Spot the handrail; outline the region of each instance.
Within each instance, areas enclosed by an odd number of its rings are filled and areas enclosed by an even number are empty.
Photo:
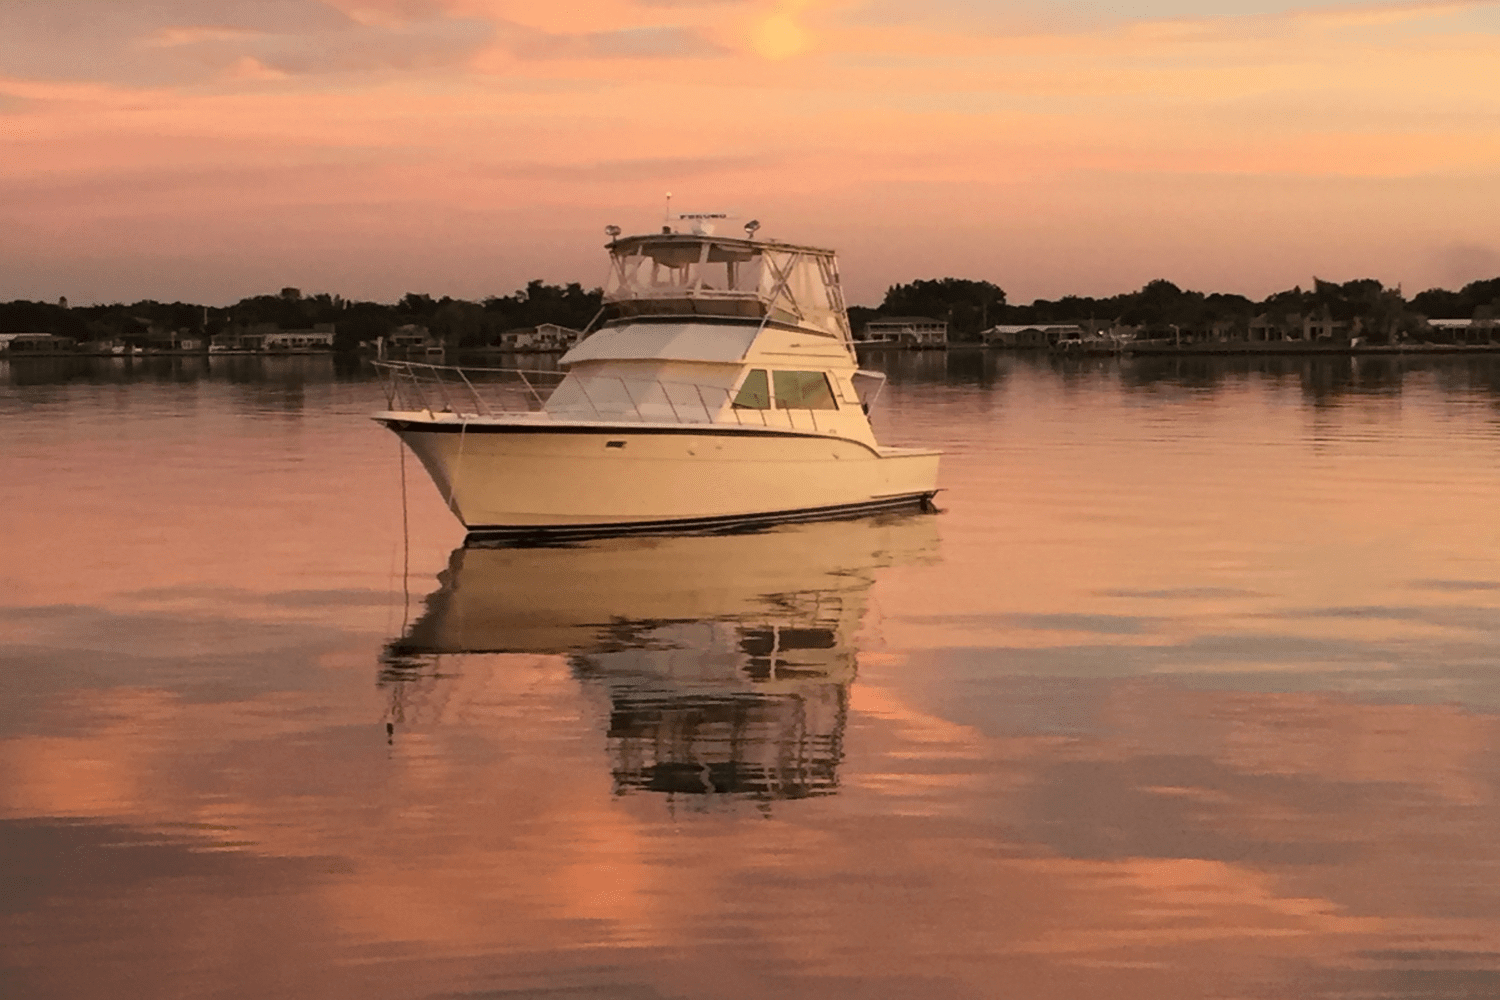
[[[744,411],[733,406],[733,390],[724,386],[613,376],[579,379],[570,384],[577,391],[559,408],[548,410],[554,394],[571,373],[525,369],[437,365],[411,361],[382,359],[372,363],[385,374],[385,396],[389,408],[451,413],[461,418],[540,413],[599,420],[673,424],[746,424]],[[825,432],[812,408],[780,408],[790,429],[797,429],[796,411],[804,409],[815,432],[833,433],[831,426]],[[598,397],[601,387],[606,398],[614,395],[611,385],[617,381],[621,395],[613,407]],[[762,426],[772,426],[767,410],[759,412]],[[539,385],[539,376],[557,380],[551,387]]]
[[[604,299],[606,306],[625,302],[680,298],[699,298],[711,300],[738,301],[757,301],[764,305],[771,305],[771,298],[757,289],[718,289],[687,285],[661,285],[644,288],[630,288],[627,294],[622,294],[626,289],[617,289],[606,294]]]

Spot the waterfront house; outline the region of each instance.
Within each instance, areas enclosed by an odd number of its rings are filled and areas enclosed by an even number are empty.
[[[1232,319],[1222,319],[1211,322],[1208,329],[1210,339],[1219,342],[1241,341],[1245,339],[1244,328],[1239,321]]]
[[[500,333],[493,340],[491,347],[509,351],[566,351],[584,337],[582,331],[552,323],[543,323],[535,327],[519,328]]]
[[[317,351],[331,351],[334,345],[335,329],[333,324],[319,324],[311,329],[297,330],[280,330],[265,337],[263,349],[268,351],[302,353]]]
[[[1261,341],[1266,342],[1283,339],[1283,332],[1278,324],[1266,315],[1262,314],[1251,317],[1247,330],[1247,340],[1251,342]]]
[[[136,345],[152,352],[193,352],[207,349],[208,345],[201,336],[186,330],[172,330],[151,325],[143,337],[130,338],[136,340]]]
[[[248,327],[232,327],[211,337],[209,349],[211,353],[232,352],[236,353],[257,352],[264,349],[266,337],[278,330],[273,324],[259,324]]]
[[[997,325],[982,332],[981,336],[985,344],[999,347],[1019,349],[1043,349],[1056,345],[1059,341],[1085,339],[1085,328],[1077,324],[1035,324],[1031,325]]]
[[[539,349],[564,351],[576,345],[583,337],[583,331],[551,323],[542,323],[535,328],[535,344]]]
[[[1335,340],[1348,339],[1349,333],[1349,324],[1344,321],[1335,320],[1326,316],[1318,318],[1309,317],[1304,320],[1303,339],[1308,341],[1321,340]]]
[[[234,331],[215,335],[211,338],[210,351],[215,352],[227,351],[240,352],[254,352],[263,350],[267,333],[250,331]]]
[[[77,342],[72,338],[59,336],[47,333],[16,333],[14,334],[0,334],[0,352],[16,355],[31,355],[69,353],[77,350]]]
[[[1277,317],[1266,314],[1254,316],[1248,323],[1247,338],[1250,342],[1271,342],[1303,339],[1304,333],[1304,321],[1301,314],[1295,313]]]
[[[530,350],[534,346],[536,329],[528,327],[508,330],[498,334],[493,342],[493,346],[509,351]]]
[[[863,342],[874,344],[879,343],[907,347],[942,347],[947,345],[948,322],[925,317],[887,317],[867,322],[863,332]]]
[[[1493,319],[1474,319],[1429,319],[1425,322],[1429,329],[1454,343],[1469,344],[1488,344],[1500,337],[1500,321]]]
[[[212,336],[209,349],[211,353],[257,353],[264,352],[287,353],[301,353],[332,350],[335,336],[334,324],[321,324],[306,330],[283,330],[273,324],[258,324],[250,327],[236,328]]]
[[[410,357],[431,354],[440,354],[444,351],[441,341],[432,336],[428,328],[415,324],[407,324],[395,329],[388,337],[384,338],[384,351],[389,355],[395,357]]]

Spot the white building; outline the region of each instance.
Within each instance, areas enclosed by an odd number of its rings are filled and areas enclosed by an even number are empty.
[[[1448,334],[1455,342],[1470,344],[1486,344],[1500,338],[1500,321],[1492,319],[1428,319],[1427,324],[1432,330]]]
[[[15,333],[13,334],[0,334],[0,353],[17,354],[27,353],[32,354],[55,353],[76,350],[76,340],[47,333]]]
[[[984,331],[981,336],[986,344],[1012,348],[1045,348],[1053,346],[1062,340],[1076,340],[1085,338],[1085,328],[1076,324],[1032,324],[1028,325],[998,325]]]
[[[868,343],[885,343],[910,347],[941,347],[946,345],[948,326],[947,322],[925,317],[892,317],[869,321],[865,324],[863,342]]]
[[[537,326],[535,330],[535,345],[540,348],[551,350],[565,350],[577,344],[583,337],[583,331],[551,323],[545,323]]]
[[[263,348],[268,351],[289,352],[299,352],[329,350],[333,348],[335,333],[334,329],[315,329],[309,330],[288,330],[266,335]]]

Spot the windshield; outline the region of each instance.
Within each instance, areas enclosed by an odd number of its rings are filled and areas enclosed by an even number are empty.
[[[760,287],[762,256],[759,252],[707,242],[664,241],[660,242],[639,242],[614,256],[614,280],[609,291],[626,297],[688,291],[757,293]]]
[[[623,239],[611,245],[611,272],[605,287],[605,300],[629,314],[710,314],[765,318],[849,341],[847,322],[836,263],[831,252],[779,244],[677,234]]]

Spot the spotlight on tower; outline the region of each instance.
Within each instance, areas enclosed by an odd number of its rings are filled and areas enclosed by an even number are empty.
[[[606,234],[610,237],[611,241],[615,240],[621,235],[622,231],[620,227],[616,225],[608,225],[605,229]]]
[[[751,220],[743,226],[747,234],[747,238],[754,239],[757,232],[761,225],[758,220]]]

